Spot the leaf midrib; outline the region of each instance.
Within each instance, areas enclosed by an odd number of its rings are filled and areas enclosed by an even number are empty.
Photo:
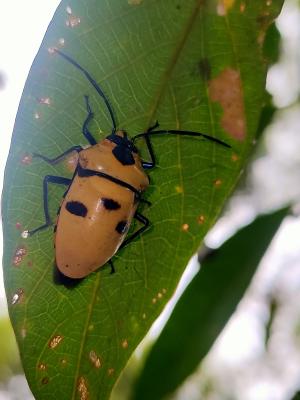
[[[188,20],[187,24],[183,30],[176,43],[178,43],[171,58],[169,63],[166,68],[165,72],[163,74],[156,94],[153,101],[152,106],[150,106],[149,118],[146,125],[146,129],[153,123],[154,117],[166,88],[168,83],[172,76],[172,73],[176,65],[181,53],[185,46],[186,42],[193,27],[196,19],[200,11],[201,6],[203,6],[203,0],[197,0],[193,12]]]

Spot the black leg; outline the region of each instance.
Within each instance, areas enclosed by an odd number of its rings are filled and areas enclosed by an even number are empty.
[[[156,121],[156,123],[151,127],[143,134],[143,136],[145,139],[145,140],[150,157],[150,161],[146,161],[142,160],[142,165],[144,169],[151,169],[155,167],[156,163],[155,155],[153,149],[149,136],[148,136],[150,132],[156,129],[159,125],[158,121]],[[137,135],[140,137],[141,137],[141,135]],[[134,140],[137,136],[136,137],[132,139]]]
[[[83,150],[81,146],[73,146],[60,155],[52,159],[46,157],[40,154],[34,153],[33,154],[34,157],[36,157],[40,158],[46,162],[52,165],[54,165],[63,160],[67,156],[71,153],[75,151],[79,153],[79,152]]]
[[[150,206],[153,204],[151,202],[145,199],[141,198],[138,200],[140,203],[148,204],[146,205]]]
[[[92,85],[100,96],[103,99],[109,113],[112,123],[113,127],[112,129],[112,133],[113,135],[116,131],[116,123],[113,111],[108,99],[101,88],[98,84],[86,70],[74,60],[69,56],[57,49],[55,49],[55,52],[61,56],[70,63],[76,68],[82,72],[87,79]]]
[[[137,212],[136,212],[134,216],[135,220],[136,219],[144,225],[125,240],[120,247],[120,249],[124,247],[131,242],[139,235],[145,231],[149,226],[150,225],[150,221],[144,216],[141,214]]]
[[[109,266],[110,264],[111,270],[110,274],[114,274],[116,272],[114,266],[113,261],[110,259],[108,262]]]
[[[42,225],[28,232],[29,235],[32,235],[39,231],[44,229],[52,225],[52,222],[49,214],[48,205],[48,184],[50,183],[66,185],[70,185],[72,181],[72,179],[56,176],[48,175],[44,177],[43,186],[43,201],[45,220],[45,224]]]
[[[89,130],[88,127],[89,122],[93,119],[94,115],[90,106],[88,96],[84,96],[86,104],[87,111],[88,113],[86,118],[83,124],[82,130],[83,134],[88,141],[91,145],[95,145],[97,142],[92,135]]]

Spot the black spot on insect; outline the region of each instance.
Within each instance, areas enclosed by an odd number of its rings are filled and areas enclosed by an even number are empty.
[[[135,164],[135,161],[133,156],[131,150],[125,147],[126,146],[117,145],[112,151],[112,152],[117,160],[123,165],[131,165]]]
[[[57,229],[57,225],[54,225],[53,232],[56,233]]]
[[[77,201],[69,201],[71,202],[67,202],[66,207],[65,205],[66,210],[73,214],[77,216],[84,217],[86,216],[88,211],[86,206],[82,203]]]
[[[198,71],[201,77],[204,81],[208,81],[210,79],[211,75],[211,65],[207,58],[203,58],[199,61],[198,66]]]
[[[127,221],[120,221],[116,226],[115,230],[120,234],[124,234],[126,231],[128,227],[127,225]]]
[[[101,200],[104,206],[107,210],[117,210],[121,208],[121,205],[116,201],[112,199],[106,198],[102,198]]]
[[[57,211],[57,215],[59,215],[61,210],[61,206],[60,206]]]

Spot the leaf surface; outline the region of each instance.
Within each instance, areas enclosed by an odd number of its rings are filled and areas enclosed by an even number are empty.
[[[172,294],[187,262],[216,218],[237,180],[241,169],[252,147],[264,98],[266,63],[262,47],[266,29],[280,10],[282,1],[273,1],[271,6],[264,3],[254,5],[238,1],[225,2],[194,0],[91,0],[79,1],[61,1],[30,71],[19,108],[6,169],[2,208],[5,247],[4,258],[4,275],[10,314],[19,346],[25,373],[36,399],[106,399],[130,355],[145,334]],[[162,129],[183,129],[207,133],[232,145],[230,150],[213,142],[178,136],[153,137],[152,141],[158,165],[150,174],[151,185],[144,197],[152,203],[151,207],[142,206],[140,210],[153,223],[148,231],[114,256],[116,272],[113,276],[106,267],[88,277],[73,290],[53,283],[54,248],[52,228],[25,239],[21,237],[21,231],[35,228],[44,223],[42,182],[45,175],[71,177],[77,160],[71,157],[65,162],[52,166],[31,155],[37,153],[52,158],[74,145],[87,145],[81,132],[86,115],[84,96],[88,94],[95,117],[90,128],[98,141],[111,132],[111,122],[103,102],[81,72],[54,52],[53,48],[60,48],[86,69],[101,86],[113,105],[118,125],[132,136],[144,131],[158,120]],[[54,218],[65,188],[52,185],[49,191],[50,215]],[[141,140],[138,145],[144,157],[145,147]]]

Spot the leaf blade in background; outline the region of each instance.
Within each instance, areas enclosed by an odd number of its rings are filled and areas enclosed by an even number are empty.
[[[133,399],[162,399],[176,389],[194,370],[205,356],[237,306],[249,284],[258,265],[282,221],[288,213],[288,209],[283,209],[271,214],[259,217],[252,223],[239,231],[219,248],[204,258],[200,270],[188,286],[176,305],[172,314],[162,332],[150,351],[141,374],[136,383]]]
[[[237,180],[242,166],[251,149],[264,99],[266,65],[261,51],[265,30],[280,10],[282,1],[273,1],[272,5],[250,5],[241,10],[238,2],[232,2],[230,7],[218,1],[182,0],[135,1],[115,0],[109,2],[94,0],[76,1],[61,1],[30,71],[19,109],[6,170],[2,207],[5,246],[4,259],[5,283],[10,315],[19,346],[25,373],[36,399],[108,398],[113,385],[132,352],[145,334],[172,294],[187,262],[214,221]],[[98,141],[111,131],[111,124],[103,103],[81,73],[53,52],[53,47],[60,48],[88,70],[110,99],[120,128],[126,129],[132,136],[147,129],[157,119],[163,129],[184,129],[206,132],[233,145],[234,152],[209,142],[177,137],[152,138],[158,167],[150,173],[151,185],[146,196],[153,206],[141,209],[152,222],[152,228],[115,257],[116,274],[111,276],[106,268],[89,276],[74,290],[53,284],[52,272],[54,257],[52,229],[47,230],[27,239],[21,238],[21,230],[34,228],[43,223],[42,180],[45,175],[73,176],[74,158],[54,167],[31,157],[34,152],[53,158],[73,145],[86,145],[81,130],[86,113],[83,96],[88,94],[96,116],[91,128]],[[50,187],[50,214],[54,217],[64,190],[57,187]]]

